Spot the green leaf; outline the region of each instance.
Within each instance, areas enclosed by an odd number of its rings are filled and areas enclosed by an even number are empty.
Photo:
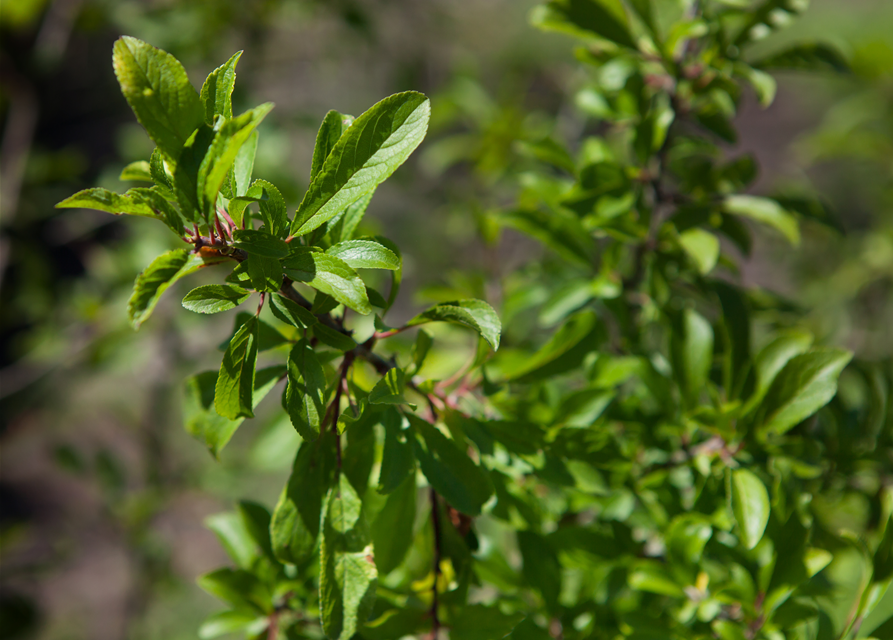
[[[407,402],[403,395],[405,386],[405,375],[402,369],[395,367],[391,369],[378,381],[370,392],[368,398],[368,402],[372,404],[408,404],[412,407],[416,406]]]
[[[313,335],[322,343],[339,350],[344,351],[349,351],[357,347],[357,342],[350,336],[335,329],[318,322],[313,328]]]
[[[235,308],[250,297],[251,292],[235,285],[218,285],[205,285],[195,288],[186,295],[182,302],[183,307],[196,313],[209,314],[217,313]]]
[[[205,123],[212,127],[215,120],[215,116],[219,115],[225,118],[232,118],[232,96],[236,75],[236,66],[243,51],[238,51],[225,63],[210,73],[202,86],[200,97],[203,107]]]
[[[561,569],[556,551],[544,537],[533,531],[517,531],[518,548],[521,554],[523,563],[522,572],[528,584],[541,594],[548,610],[553,613],[558,612],[558,598],[561,591]]]
[[[624,9],[619,0],[552,0],[546,4],[536,7],[531,15],[531,23],[540,29],[559,31],[581,37],[594,36],[608,40],[619,45],[635,49],[636,45],[630,31],[627,17]]]
[[[747,195],[734,195],[725,197],[723,206],[724,212],[749,218],[770,226],[782,233],[792,245],[797,246],[800,240],[799,226],[796,218],[775,201],[769,198]]]
[[[239,513],[226,512],[210,516],[204,520],[205,526],[213,532],[232,560],[241,568],[250,570],[251,565],[258,556],[258,547],[247,528],[244,520]]]
[[[770,505],[768,493],[764,484],[754,473],[746,469],[736,469],[730,472],[730,500],[733,514],[738,527],[738,531],[741,542],[746,549],[753,549],[762,538],[770,515]]]
[[[386,575],[399,566],[410,549],[416,512],[417,489],[414,475],[409,475],[389,496],[384,506],[372,523],[371,534],[375,550],[376,565],[380,574]]]
[[[698,228],[693,228],[679,234],[679,244],[695,265],[701,275],[706,275],[715,267],[720,253],[720,243],[716,236],[709,232]]]
[[[628,575],[627,580],[630,587],[636,590],[679,598],[685,597],[685,593],[672,576],[669,568],[655,560],[640,560],[635,562]]]
[[[198,631],[199,639],[206,640],[218,637],[222,635],[243,631],[248,635],[262,632],[269,624],[267,617],[238,611],[222,611],[211,615],[204,621]]]
[[[747,640],[747,636],[742,628],[743,625],[739,622],[734,622],[729,620],[717,619],[711,623],[711,628],[720,640]]]
[[[174,188],[164,164],[164,157],[160,150],[156,147],[151,154],[149,165],[151,178],[156,185],[170,189]]]
[[[217,197],[234,164],[242,145],[246,143],[259,124],[273,108],[273,103],[266,103],[232,119],[223,119],[218,121],[214,128],[214,136],[198,168],[196,183],[199,210],[206,220],[213,220],[216,215]]]
[[[258,352],[262,352],[268,350],[273,349],[289,342],[276,328],[264,321],[258,318],[257,320],[258,328]],[[232,334],[217,348],[221,351],[225,351],[229,345],[232,339],[245,322],[256,315],[253,313],[243,311],[236,314]],[[284,375],[284,367],[282,369]]]
[[[498,220],[502,225],[509,226],[529,235],[541,242],[564,258],[589,267],[592,263],[592,239],[577,216],[563,209],[551,210],[517,208],[500,214]]]
[[[809,333],[798,331],[792,331],[777,337],[764,347],[755,358],[754,367],[756,382],[756,387],[749,403],[757,403],[762,400],[778,373],[793,357],[805,353],[813,343],[813,336]]]
[[[414,452],[422,471],[435,491],[457,510],[468,515],[475,516],[480,514],[481,508],[493,493],[493,487],[488,474],[451,440],[432,425],[412,415],[408,415],[413,432],[412,440]]]
[[[614,391],[597,388],[585,388],[572,393],[563,400],[555,417],[555,423],[572,428],[589,428],[602,415],[616,395]]]
[[[274,258],[265,257],[255,254],[249,254],[245,263],[252,287],[259,292],[277,292],[282,288],[284,274],[280,261]]]
[[[551,138],[546,138],[535,141],[519,141],[516,145],[522,154],[536,159],[551,165],[565,170],[572,175],[576,173],[576,164],[566,148]]]
[[[241,229],[235,231],[234,238],[234,246],[243,250],[249,253],[268,258],[279,259],[289,256],[289,245],[282,240],[272,235],[267,231],[263,229],[259,230],[251,229]]]
[[[411,373],[417,374],[423,365],[433,343],[433,339],[430,334],[420,328],[417,332],[412,354],[412,364]]]
[[[767,393],[760,410],[763,419],[758,431],[762,436],[773,435],[782,435],[794,426],[817,411],[831,400],[837,392],[837,380],[842,370],[852,358],[852,353],[838,349],[824,348],[793,357],[783,368],[773,382]]]
[[[259,133],[255,130],[248,138],[238,151],[233,165],[234,195],[237,197],[241,197],[247,194],[252,177],[257,145],[259,137]],[[241,219],[236,222],[241,225]]]
[[[140,198],[134,198],[126,194],[121,195],[102,188],[90,188],[79,192],[58,203],[55,208],[89,208],[118,215],[125,214],[150,217],[156,217],[156,212]]]
[[[306,440],[316,439],[320,431],[321,422],[325,414],[325,400],[326,382],[325,373],[311,346],[306,341],[301,341],[292,348],[288,361],[288,385],[286,393],[286,406],[293,425],[298,433]]]
[[[851,69],[849,63],[839,50],[829,45],[821,43],[799,43],[759,59],[752,63],[753,66],[764,70],[797,70],[820,71],[847,72]]]
[[[137,181],[152,182],[153,180],[150,171],[150,164],[146,161],[137,161],[129,164],[123,169],[119,177],[119,180],[124,181]]]
[[[414,326],[436,321],[450,322],[463,325],[473,329],[490,344],[494,350],[498,350],[501,331],[501,324],[497,314],[490,305],[483,301],[475,299],[468,299],[441,303],[434,306],[410,320],[406,326]]]
[[[600,332],[596,315],[588,310],[573,316],[553,334],[549,341],[533,354],[519,362],[519,367],[506,367],[501,371],[505,379],[525,383],[532,382],[563,373],[580,365],[587,354],[595,349]]]
[[[384,99],[360,116],[336,143],[319,172],[311,183],[299,207],[291,229],[292,235],[303,235],[319,227],[381,183],[395,171],[421,142],[426,132],[430,111],[430,103],[424,95],[414,92],[404,92]]]
[[[333,219],[328,223],[329,227],[329,234],[331,241],[335,243],[352,239],[357,227],[362,219],[376,190],[372,189],[346,208],[342,214]]]
[[[252,541],[268,558],[273,559],[270,534],[271,515],[268,509],[259,503],[247,500],[241,500],[238,504],[238,512]]]
[[[312,158],[310,180],[314,180],[322,169],[334,146],[354,121],[354,117],[331,110],[325,115],[317,135]]]
[[[698,397],[705,388],[713,359],[714,333],[709,322],[692,309],[687,309],[674,318],[670,346],[671,361],[678,381],[685,397],[691,406],[696,406]]]
[[[739,64],[734,66],[737,74],[748,81],[754,89],[756,93],[761,106],[765,108],[771,105],[774,100],[777,90],[777,84],[774,78],[769,74],[761,70],[745,64]]]
[[[261,216],[266,228],[266,232],[278,237],[283,235],[288,227],[287,212],[285,201],[280,192],[274,185],[264,180],[259,179],[254,181],[247,192],[247,196],[257,198]]]
[[[203,113],[199,96],[191,84],[181,64],[171,55],[135,38],[124,36],[116,41],[113,50],[113,66],[122,91],[135,114],[137,119],[168,159],[176,160],[187,139],[203,121]]]
[[[205,266],[218,262],[222,259],[207,261],[199,255],[191,253],[186,249],[178,249],[163,254],[154,260],[137,278],[132,295],[128,304],[128,313],[133,329],[139,329],[140,325],[148,319],[155,307],[158,300],[165,290],[180,279],[195,272]]]
[[[258,320],[254,315],[240,327],[230,342],[222,361],[215,391],[215,409],[221,416],[234,420],[240,417],[253,417],[253,396],[255,377],[255,371],[258,349]]]
[[[303,282],[323,293],[330,296],[347,307],[363,315],[368,315],[372,310],[366,292],[365,285],[355,270],[339,259],[320,252],[315,252],[303,247],[297,247],[291,255],[283,260],[283,266],[286,276],[297,282]]]
[[[313,326],[317,323],[317,319],[311,312],[295,302],[279,294],[270,296],[270,307],[274,316],[283,322],[299,329],[306,329]]]
[[[326,250],[326,254],[339,258],[354,269],[364,268],[375,269],[396,270],[401,268],[401,260],[394,252],[375,241],[361,239],[341,242]]]
[[[367,527],[362,510],[362,502],[345,475],[341,473],[337,486],[330,488],[322,516],[322,541],[320,549],[320,614],[323,630],[328,638],[335,640],[350,640],[360,629],[372,611],[376,595],[377,573]]]
[[[176,197],[181,210],[186,218],[194,222],[209,222],[209,216],[204,213],[200,191],[198,187],[200,170],[214,140],[215,130],[202,122],[198,129],[186,141],[177,159],[173,174]]]
[[[680,515],[673,519],[666,531],[665,538],[668,558],[672,564],[681,563],[692,565],[697,565],[701,560],[705,546],[713,535],[712,527],[708,518],[697,513],[688,513]]]
[[[378,492],[382,494],[389,494],[402,484],[412,472],[415,466],[415,460],[410,440],[411,434],[408,421],[396,408],[391,408],[385,411],[382,420],[382,425],[385,431],[385,437],[378,486]]]
[[[197,580],[198,585],[204,590],[234,606],[239,610],[247,612],[268,613],[272,611],[272,596],[266,586],[254,575],[244,570],[236,570],[224,568],[200,576]]]
[[[297,453],[289,480],[280,497],[271,519],[270,530],[273,551],[277,559],[284,563],[301,564],[311,559],[316,549],[316,541],[319,533],[323,500],[330,475],[334,468],[333,461],[325,457],[333,450],[322,448],[328,444],[335,445],[331,440],[317,445],[316,441],[304,441]]]
[[[505,614],[496,606],[486,606],[481,604],[463,606],[457,613],[451,624],[451,637],[464,640],[492,640],[506,637],[525,616],[520,613]]]
[[[162,192],[163,187],[154,186],[150,188],[142,188],[144,187],[130,189],[125,195],[134,199],[142,201],[147,206],[161,219],[166,223],[177,236],[182,238],[184,235],[184,230],[183,221],[178,210],[166,199]]]
[[[184,419],[186,431],[206,445],[211,453],[216,458],[231,438],[245,418],[231,420],[218,414],[214,407],[215,389],[219,375],[219,371],[207,371],[187,379],[184,401]],[[255,377],[255,385],[253,395],[253,408],[255,408],[280,380],[285,369],[278,365],[258,370]]]

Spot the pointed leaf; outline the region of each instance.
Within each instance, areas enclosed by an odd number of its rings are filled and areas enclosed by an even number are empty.
[[[370,392],[368,398],[368,402],[372,404],[408,404],[403,395],[405,387],[405,375],[402,369],[395,367],[387,372],[376,384]]]
[[[809,333],[797,331],[792,331],[777,337],[764,347],[755,358],[754,366],[756,381],[756,388],[750,402],[758,402],[762,400],[778,373],[793,358],[804,353],[812,346],[813,336]]]
[[[243,51],[238,51],[225,63],[210,73],[203,85],[200,94],[206,124],[214,125],[215,116],[219,115],[228,118],[232,117],[232,96],[236,75],[235,69]]]
[[[741,541],[746,549],[753,549],[763,536],[768,520],[770,512],[770,505],[768,493],[764,484],[755,474],[746,469],[736,469],[731,472],[731,491],[730,498],[733,512]]]
[[[243,250],[249,253],[268,258],[279,259],[283,258],[289,255],[289,245],[279,238],[272,235],[265,229],[258,230],[252,229],[238,229],[234,235],[234,246]]]
[[[430,111],[430,103],[426,97],[416,92],[406,92],[388,97],[375,105],[358,118],[333,147],[321,169],[312,182],[298,209],[291,228],[293,235],[303,235],[319,227],[381,183],[395,171],[421,142],[426,132]]]
[[[329,235],[331,240],[335,243],[352,239],[357,227],[362,219],[376,190],[372,189],[350,205],[346,207],[342,214],[337,216],[328,223],[330,228]]]
[[[376,269],[396,270],[401,268],[401,259],[393,252],[376,241],[361,239],[359,240],[350,240],[339,243],[326,250],[326,254],[339,258],[351,267],[355,269],[363,268]]]
[[[245,196],[248,191],[252,176],[259,134],[256,129],[240,148],[237,154],[233,165],[234,195],[237,197]]]
[[[501,324],[498,316],[493,308],[485,302],[477,299],[461,300],[441,303],[416,316],[407,323],[408,326],[414,326],[436,321],[450,322],[463,325],[471,328],[478,332],[491,346],[495,351],[499,347]]]
[[[372,525],[371,532],[375,550],[376,564],[380,574],[386,575],[399,566],[405,557],[411,545],[416,509],[417,488],[414,475],[410,475],[391,493]]]
[[[128,304],[128,314],[132,325],[136,330],[150,316],[158,300],[165,290],[178,280],[214,262],[219,262],[223,258],[207,261],[199,255],[191,253],[186,248],[168,252],[155,259],[137,278],[132,295]]]
[[[822,43],[799,43],[771,54],[754,62],[752,66],[765,70],[796,70],[846,72],[850,70],[850,65],[840,51],[833,47]]]
[[[293,425],[298,433],[306,440],[314,439],[318,436],[322,420],[325,414],[325,402],[326,380],[324,371],[309,343],[302,341],[293,347],[288,360],[288,385],[286,393],[286,406]]]
[[[786,210],[777,202],[769,198],[747,195],[734,195],[726,197],[723,207],[724,212],[750,218],[773,227],[784,235],[792,245],[797,246],[800,240],[799,226],[796,217]]]
[[[357,347],[357,342],[350,336],[326,325],[321,323],[318,323],[313,326],[313,334],[321,343],[342,351],[349,351]]]
[[[204,161],[214,140],[215,130],[202,122],[198,129],[185,142],[177,158],[173,176],[174,187],[178,204],[185,217],[194,222],[209,222],[210,218],[203,208],[199,187],[200,171]]]
[[[583,37],[597,36],[623,46],[635,49],[636,45],[629,30],[628,20],[623,7],[618,0],[552,0],[546,4],[536,7],[531,17],[531,22],[540,29],[560,31]]]
[[[236,333],[230,342],[222,362],[215,390],[215,409],[221,416],[234,420],[240,417],[253,417],[253,397],[255,377],[255,370],[258,348],[258,320],[253,315]]]
[[[129,164],[123,169],[119,177],[119,180],[124,181],[137,181],[152,182],[153,180],[150,171],[150,164],[146,161],[137,161]]]
[[[279,190],[272,183],[259,179],[253,182],[246,195],[258,199],[261,217],[264,222],[266,232],[276,237],[283,236],[288,225],[286,204]]]
[[[330,490],[326,500],[322,521],[322,540],[320,550],[320,614],[323,630],[328,638],[335,640],[350,640],[360,629],[372,611],[376,595],[377,573],[367,527],[362,513],[362,503],[345,474],[341,474],[337,485]]]
[[[317,135],[312,158],[310,177],[311,181],[319,174],[332,150],[345,131],[350,127],[355,118],[332,110],[325,115]]]
[[[295,459],[291,475],[280,497],[272,517],[270,528],[273,551],[277,559],[284,563],[299,564],[304,563],[313,557],[319,532],[323,500],[330,470],[324,457],[329,450],[317,446],[316,441],[305,441],[301,446]]]
[[[382,419],[382,425],[385,431],[385,437],[380,474],[378,484],[378,491],[382,494],[389,494],[402,484],[413,471],[415,464],[415,460],[410,440],[411,434],[408,421],[402,414],[394,408],[386,410]]]
[[[473,516],[479,515],[483,505],[493,493],[493,486],[486,472],[472,461],[470,457],[453,442],[432,425],[412,415],[408,415],[413,430],[412,445],[422,471],[432,486],[449,504],[462,513]]]
[[[838,349],[824,348],[794,357],[787,363],[775,379],[766,395],[760,410],[764,417],[758,432],[763,435],[782,435],[794,426],[817,411],[831,400],[837,392],[837,380],[842,370],[852,358],[852,353]]]
[[[184,401],[184,419],[186,431],[206,445],[211,453],[216,459],[245,418],[231,420],[218,414],[214,407],[215,390],[219,371],[207,371],[187,379]],[[278,365],[258,370],[256,374],[254,392],[252,397],[254,409],[278,382],[284,372],[283,367]]]
[[[275,292],[280,290],[282,286],[284,275],[280,261],[274,258],[263,257],[256,254],[249,254],[245,262],[246,268],[250,279],[251,285],[257,292]]]
[[[216,214],[217,196],[231,170],[242,145],[246,143],[256,128],[273,107],[273,103],[266,103],[234,118],[221,120],[215,126],[213,139],[198,169],[196,185],[200,209],[206,220]]]
[[[355,270],[339,259],[320,252],[315,252],[299,246],[288,258],[282,259],[286,276],[297,282],[303,282],[363,315],[368,315],[372,310],[366,292],[365,285]]]
[[[692,309],[686,309],[674,319],[670,347],[672,364],[684,395],[690,404],[695,404],[707,381],[713,358],[714,334],[709,322]]]
[[[202,108],[198,93],[192,86],[181,64],[171,55],[135,38],[124,36],[116,41],[113,51],[113,66],[122,91],[140,123],[167,158],[176,160],[186,141],[203,120]]]
[[[316,324],[318,319],[308,310],[289,299],[279,294],[270,297],[271,310],[274,316],[283,322],[299,329],[306,329]]]
[[[55,208],[85,208],[97,210],[119,215],[125,214],[152,217],[156,217],[156,212],[141,199],[132,197],[126,194],[121,195],[102,188],[90,188],[79,192],[58,203]]]
[[[679,234],[679,243],[682,248],[696,266],[700,275],[706,275],[713,269],[717,262],[720,252],[720,244],[716,236],[709,232],[698,228],[693,228]]]
[[[183,307],[196,313],[209,314],[217,313],[235,308],[250,297],[251,292],[235,285],[204,285],[190,291],[184,298],[182,302]]]

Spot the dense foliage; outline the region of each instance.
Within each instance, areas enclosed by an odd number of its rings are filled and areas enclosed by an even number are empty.
[[[281,404],[302,439],[289,480],[273,509],[249,500],[208,521],[236,565],[203,575],[198,584],[229,605],[200,628],[202,638],[241,630],[249,637],[397,639],[406,636],[490,638],[882,638],[893,631],[893,534],[887,397],[893,378],[885,366],[853,361],[851,352],[821,344],[802,324],[803,310],[781,297],[743,284],[738,264],[765,229],[797,247],[803,225],[832,225],[833,217],[817,199],[802,194],[767,197],[745,194],[758,175],[754,158],[729,152],[738,137],[731,120],[748,89],[768,105],[776,92],[772,69],[846,70],[848,64],[832,47],[806,42],[764,58],[748,55],[752,45],[803,8],[795,0],[675,2],[638,0],[553,0],[533,12],[534,25],[580,37],[581,84],[573,101],[588,120],[580,132],[518,128],[494,137],[492,120],[477,121],[471,149],[490,188],[515,192],[485,205],[476,220],[497,261],[502,229],[517,230],[548,248],[547,257],[504,273],[490,288],[506,329],[488,303],[471,297],[443,301],[395,328],[384,319],[400,288],[402,264],[398,248],[384,237],[362,235],[363,215],[375,190],[420,145],[428,127],[429,100],[415,91],[389,96],[355,119],[331,110],[319,129],[306,193],[292,216],[277,186],[252,174],[259,126],[271,104],[234,116],[231,99],[239,54],[211,73],[197,93],[174,57],[132,37],[116,42],[113,61],[122,92],[157,148],[149,159],[127,166],[121,178],[151,184],[121,193],[88,188],[59,205],[158,218],[190,246],[158,256],[138,278],[127,310],[138,329],[169,285],[200,270],[229,272],[187,293],[182,306],[195,313],[225,313],[254,299],[257,311],[237,313],[219,370],[195,374],[186,383],[186,429],[217,455],[282,379]],[[466,364],[439,379],[430,375],[430,360],[464,347]],[[476,343],[458,341],[438,323],[453,323],[474,332]],[[849,380],[849,398],[838,397],[838,380]],[[399,341],[414,331],[411,349]]]

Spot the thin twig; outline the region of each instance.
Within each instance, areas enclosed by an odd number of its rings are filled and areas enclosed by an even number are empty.
[[[431,640],[437,640],[439,635],[440,625],[438,610],[438,579],[441,574],[440,564],[441,562],[441,535],[438,500],[436,491],[432,488],[429,489],[429,494],[432,507],[432,523],[434,534],[434,572],[433,597],[431,610],[432,626]]]

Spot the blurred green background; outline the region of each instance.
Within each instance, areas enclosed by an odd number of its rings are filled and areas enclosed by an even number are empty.
[[[512,235],[500,244],[498,261],[478,238],[489,210],[512,198],[516,140],[580,125],[569,94],[580,83],[569,41],[527,27],[531,0],[6,0],[0,3],[0,315],[0,637],[63,639],[190,638],[215,602],[193,585],[195,576],[226,561],[202,520],[245,496],[272,504],[286,478],[298,437],[275,405],[240,432],[218,463],[181,429],[179,380],[218,362],[217,346],[232,319],[197,317],[180,312],[176,290],[163,299],[151,322],[134,334],[126,319],[126,303],[134,279],[155,255],[177,243],[160,225],[90,211],[55,210],[53,204],[87,185],[121,189],[117,176],[127,163],[148,158],[152,145],[129,111],[111,70],[111,44],[124,33],[168,50],[183,62],[195,83],[241,48],[234,105],[237,112],[271,99],[277,106],[262,128],[255,173],[277,184],[293,209],[304,191],[317,124],[329,108],[357,115],[384,96],[411,88],[432,96],[434,121],[427,140],[407,165],[380,189],[366,218],[402,247],[407,280],[395,310],[398,322],[427,300],[471,296],[488,297],[487,277],[538,257],[540,249]],[[761,165],[760,192],[818,190],[837,228],[806,224],[802,249],[794,254],[766,235],[744,267],[746,282],[789,297],[822,341],[854,349],[863,359],[882,361],[893,355],[893,107],[893,5],[887,0],[813,0],[812,7],[793,27],[761,45],[765,51],[810,36],[837,44],[852,60],[853,72],[845,76],[781,75],[776,103],[764,111],[751,96],[737,118],[741,142],[728,153],[754,152]]]

